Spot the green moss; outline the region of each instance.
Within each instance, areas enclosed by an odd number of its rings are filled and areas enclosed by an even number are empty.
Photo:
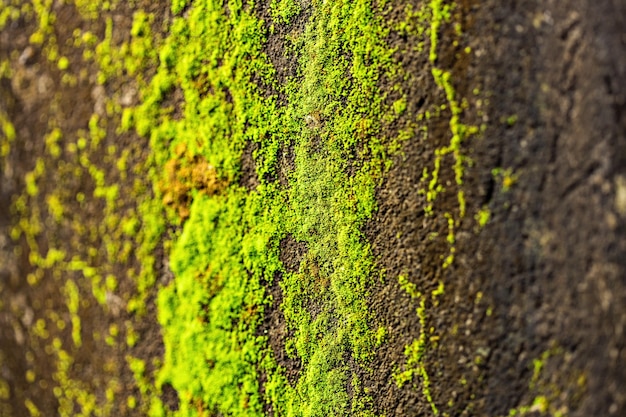
[[[24,403],[24,404],[28,411],[31,417],[39,417],[42,415],[41,412],[36,406],[30,399],[26,399]]]
[[[500,183],[502,192],[507,192],[514,186],[518,179],[518,174],[513,172],[513,168],[502,169],[504,168],[494,168],[492,171],[492,175],[496,181]]]
[[[68,69],[69,65],[69,61],[67,57],[60,57],[57,62],[57,66],[59,70],[64,71]]]
[[[188,5],[189,1],[190,0],[172,0],[171,3],[171,9],[174,14],[178,14]]]
[[[479,210],[475,217],[476,220],[480,228],[483,228],[489,221],[491,217],[491,212],[489,208],[487,207],[483,207],[483,208]]]
[[[101,16],[103,12],[109,11],[115,9],[118,2],[117,0],[74,0],[74,4],[75,4],[78,10],[83,17],[90,20],[96,20]]]
[[[393,376],[397,385],[401,387],[408,382],[412,381],[415,376],[419,377],[423,395],[430,406],[434,415],[438,415],[439,411],[433,400],[430,389],[431,381],[424,365],[424,356],[428,347],[427,324],[427,311],[426,300],[422,295],[417,312],[421,328],[420,337],[405,347],[404,353],[407,358],[407,363],[403,366],[404,370],[396,372]]]
[[[39,192],[39,188],[37,182],[42,175],[44,174],[45,170],[45,164],[44,159],[38,158],[35,165],[34,169],[25,175],[26,191],[29,196],[33,197],[37,196]]]
[[[418,291],[416,286],[414,285],[416,284],[411,283],[405,275],[401,275],[398,277],[398,281],[401,286],[402,289],[413,298],[420,298],[422,295],[422,293]]]
[[[552,343],[551,347],[543,352],[540,356],[532,360],[530,367],[532,373],[529,383],[529,393],[532,400],[522,401],[522,405],[509,411],[509,416],[518,416],[533,415],[537,412],[559,417],[564,417],[575,411],[586,388],[586,375],[579,370],[570,368],[561,370],[556,374],[547,372],[546,367],[550,365],[554,367],[565,361],[568,354],[557,343]],[[564,392],[569,393],[564,396]]]
[[[248,139],[259,143],[256,165],[260,184],[252,194],[233,186],[218,195],[204,195],[201,189],[191,192],[194,196],[184,228],[171,253],[171,264],[177,280],[159,295],[159,319],[165,330],[166,359],[159,381],[170,381],[176,389],[189,395],[181,405],[181,414],[199,408],[230,414],[256,415],[267,400],[279,414],[345,415],[351,411],[345,384],[352,378],[342,362],[347,353],[361,363],[371,357],[373,347],[383,336],[367,326],[370,317],[365,302],[367,279],[373,267],[368,248],[358,230],[374,209],[374,187],[383,170],[393,138],[375,138],[385,119],[390,124],[407,106],[401,101],[386,108],[376,86],[379,76],[393,69],[392,52],[383,44],[386,30],[365,1],[349,7],[316,4],[309,26],[298,38],[302,56],[302,87],[279,86],[290,98],[288,107],[277,106],[274,97],[264,99],[250,77],[270,80],[275,72],[260,53],[264,30],[259,21],[235,4],[229,4],[229,13],[207,2],[196,2],[188,11],[187,20],[176,18],[159,54],[163,63],[145,93],[143,105],[125,116],[126,128],[133,124],[141,134],[149,134],[157,167],[176,157],[182,143],[189,155],[205,158],[231,185],[239,175],[239,157]],[[270,280],[282,267],[278,259],[278,243],[287,233],[309,245],[309,255],[297,273],[283,275],[284,311],[288,326],[294,330],[294,339],[289,341],[291,354],[300,357],[304,365],[299,384],[291,388],[267,347],[267,339],[253,336],[262,315],[265,295],[261,280]],[[296,170],[290,174],[293,186],[287,191],[267,179],[276,173],[280,146],[294,147]],[[183,120],[173,121],[159,103],[174,82],[185,97]],[[366,161],[350,179],[345,172],[347,157],[359,142],[365,144],[361,158]],[[269,374],[265,398],[258,397],[258,368]],[[312,315],[306,304],[316,290],[321,293],[319,314]],[[327,157],[323,159],[311,151],[313,141],[319,141]],[[291,10],[288,2],[273,5],[278,10]],[[198,356],[215,366],[195,365]],[[342,113],[335,111],[346,102],[350,111]],[[223,30],[226,25],[234,28],[227,37]],[[358,404],[368,404],[365,392]],[[342,50],[354,51],[347,60]],[[315,41],[322,38],[331,39],[327,44]],[[215,51],[201,57],[198,51]],[[239,341],[234,349],[229,340]],[[280,18],[289,19],[291,11]]]
[[[53,0],[32,0],[33,8],[37,18],[38,29],[29,38],[30,42],[34,44],[42,44],[46,41],[46,54],[49,60],[56,61],[58,52],[56,44],[56,39],[54,35],[53,26],[56,21],[56,16],[52,9]]]
[[[270,4],[270,9],[273,20],[277,22],[285,24],[289,24],[292,18],[299,14],[301,11],[301,2],[294,0],[272,0]]]
[[[78,313],[80,300],[79,290],[73,280],[66,280],[64,290],[67,302],[67,306],[69,311],[72,325],[72,339],[76,347],[80,347],[82,345],[81,328],[81,320]]]
[[[398,100],[393,103],[393,108],[395,112],[397,115],[401,115],[406,109],[407,104],[406,102],[406,98],[403,98]]]
[[[431,14],[430,19],[430,45],[429,60],[434,64],[437,59],[439,32],[441,26],[444,21],[449,21],[451,18],[451,9],[453,6],[446,4],[444,5],[443,0],[430,0],[429,6]]]
[[[518,116],[516,115],[512,115],[506,118],[506,124],[509,126],[514,126],[518,119]]]
[[[47,150],[53,158],[57,158],[60,156],[62,151],[59,143],[62,139],[62,131],[58,128],[54,128],[50,133],[46,135],[44,139]]]
[[[57,195],[53,194],[48,195],[46,199],[48,204],[48,209],[54,219],[58,222],[62,221],[64,214],[65,209],[62,203]]]
[[[3,2],[0,8],[0,31],[11,21],[15,21],[19,19],[21,15],[21,11],[19,7]]]

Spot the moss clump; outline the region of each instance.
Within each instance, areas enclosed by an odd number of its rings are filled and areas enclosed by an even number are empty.
[[[385,40],[392,29],[382,18],[386,4],[313,2],[305,29],[289,38],[287,48],[298,52],[298,76],[281,85],[274,79],[276,72],[262,51],[270,22],[260,22],[246,6],[230,1],[227,6],[198,0],[172,22],[170,34],[158,52],[161,66],[143,93],[143,104],[125,113],[125,124],[150,137],[155,169],[152,174],[169,206],[182,199],[188,208],[176,210],[185,221],[182,232],[172,245],[171,265],[177,279],[159,294],[159,319],[164,329],[166,356],[158,383],[171,383],[181,396],[180,416],[204,412],[240,415],[260,415],[267,404],[279,415],[373,415],[371,402],[365,390],[350,400],[349,385],[359,377],[346,364],[346,357],[364,367],[384,337],[369,325],[372,318],[366,302],[374,266],[369,247],[360,230],[376,208],[374,192],[402,138],[411,137],[405,132],[397,137],[382,134],[406,112],[406,99],[386,100],[391,91],[380,90],[381,78],[401,82],[402,70]],[[290,384],[265,335],[257,335],[268,301],[264,283],[273,281],[278,274],[282,275],[283,312],[292,337],[286,341],[286,353],[303,364],[296,384]],[[433,76],[452,110],[450,145],[437,150],[429,188],[431,204],[442,189],[439,179],[444,154],[454,154],[456,184],[462,184],[464,159],[459,146],[473,130],[460,123],[462,108],[457,102],[449,74],[434,67]],[[403,28],[431,39],[430,62],[436,62],[437,36],[442,22],[450,18],[450,8],[435,0],[412,14]],[[250,141],[256,143],[255,164],[259,184],[252,192],[238,185],[241,154]],[[428,403],[437,411],[428,387],[428,375],[414,352],[436,336],[423,332],[425,339],[407,347],[408,361],[403,380],[420,374]],[[287,271],[279,260],[280,242],[288,234],[309,249],[296,271]],[[270,4],[273,22],[284,24],[302,12],[297,2],[281,1]],[[289,187],[274,180],[281,169],[279,153],[292,148],[294,169],[287,173]],[[219,192],[202,192],[202,185],[192,180],[197,165],[219,184]],[[445,267],[453,262],[455,218],[447,214],[451,252],[444,260]],[[176,110],[161,104],[174,90],[183,94]],[[269,85],[288,99],[284,103],[262,89]],[[427,320],[426,303],[421,299],[420,321]],[[460,216],[465,215],[464,195],[459,193]],[[263,396],[259,395],[261,374],[264,380]]]

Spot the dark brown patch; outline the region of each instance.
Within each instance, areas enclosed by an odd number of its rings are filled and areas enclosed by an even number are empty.
[[[456,229],[456,261],[449,269],[441,270],[438,255],[446,248],[430,241],[420,228],[442,233],[446,228],[421,214],[422,203],[416,194],[420,168],[424,163],[412,143],[378,192],[380,209],[366,231],[381,266],[386,269],[388,282],[374,286],[372,306],[381,323],[392,327],[389,345],[382,348],[383,359],[374,359],[374,373],[389,378],[392,361],[403,362],[402,345],[422,331],[413,323],[402,333],[403,323],[411,320],[411,303],[394,282],[396,275],[405,272],[427,295],[439,278],[445,283],[445,293],[427,318],[439,340],[428,345],[424,363],[431,380],[431,394],[440,411],[455,415],[507,415],[512,408],[531,404],[539,394],[550,400],[550,412],[565,406],[571,415],[622,415],[626,407],[626,375],[620,368],[625,344],[623,304],[626,293],[624,274],[624,217],[617,213],[615,198],[624,170],[626,92],[623,86],[625,45],[619,29],[626,18],[626,6],[613,3],[597,7],[584,0],[566,6],[561,3],[519,2],[507,3],[466,1],[457,6],[466,18],[463,37],[474,53],[469,57],[444,44],[437,65],[452,70],[457,96],[468,98],[470,105],[463,118],[473,123],[490,121],[484,134],[467,142],[465,150],[476,163],[467,169],[464,188],[469,203],[467,216]],[[380,413],[409,415],[430,414],[418,380],[415,391],[405,392],[375,379],[371,382],[383,394],[374,396]],[[491,176],[493,167],[511,168],[519,175],[510,192],[503,192],[502,179]],[[471,216],[485,203],[492,212],[492,221],[480,232]],[[559,352],[546,361],[537,383],[532,384],[533,362],[552,349]],[[416,83],[428,106],[437,94]],[[453,210],[453,201],[443,199],[434,211]],[[515,124],[506,122],[510,115],[517,115]],[[476,86],[482,92],[477,98],[471,90]]]
[[[256,164],[254,158],[254,154],[259,148],[259,143],[250,141],[246,145],[242,154],[241,165],[241,175],[238,183],[249,191],[254,191],[259,184],[259,181],[256,170]]]
[[[292,235],[288,235],[280,241],[280,251],[279,258],[288,273],[298,272],[301,263],[308,251],[308,248],[305,242],[298,242]]]
[[[302,366],[301,360],[296,356],[293,357],[286,352],[285,348],[285,344],[287,340],[293,337],[293,333],[287,324],[283,313],[281,309],[281,305],[283,300],[283,294],[280,286],[281,276],[282,275],[278,274],[271,286],[267,289],[267,293],[271,299],[271,303],[265,307],[264,317],[262,322],[257,331],[258,336],[268,336],[268,343],[271,348],[277,364],[282,367],[289,382],[292,386],[296,386]]]
[[[624,258],[624,218],[616,213],[615,194],[620,173],[624,172],[623,154],[626,141],[623,112],[626,101],[623,81],[626,69],[626,49],[621,28],[626,20],[626,5],[613,2],[600,5],[581,0],[570,4],[533,2],[503,6],[495,13],[479,14],[481,28],[496,26],[499,33],[489,62],[479,62],[477,70],[485,75],[486,89],[492,91],[490,116],[497,121],[516,113],[518,122],[512,127],[496,123],[490,125],[483,142],[475,146],[479,164],[495,163],[490,148],[496,146],[501,150],[495,161],[500,166],[513,168],[519,178],[508,194],[497,188],[491,201],[494,220],[485,230],[480,240],[475,273],[486,278],[485,285],[498,313],[496,320],[499,337],[494,340],[494,357],[488,363],[486,409],[489,414],[505,412],[515,398],[506,397],[505,388],[518,369],[530,366],[529,362],[554,344],[562,347],[564,357],[569,357],[567,369],[583,372],[588,382],[584,397],[576,399],[572,389],[576,384],[563,369],[551,376],[564,395],[556,403],[568,405],[571,415],[623,415],[626,411],[626,373],[616,370],[624,359],[623,350],[626,340],[620,329],[626,324],[623,307],[626,291]],[[524,401],[529,402],[536,393],[521,386]],[[506,406],[500,395],[509,401]]]
[[[282,280],[282,273],[278,273],[271,284],[267,288],[268,299],[272,301],[265,309],[263,321],[257,331],[258,336],[268,336],[268,341],[278,365],[284,369],[287,379],[292,386],[296,386],[302,366],[300,358],[287,354],[285,344],[287,340],[293,338],[293,330],[288,326],[281,308],[283,300],[283,292],[280,284]],[[289,235],[281,240],[279,257],[284,266],[287,273],[293,273],[298,271],[301,263],[308,250],[306,243],[297,241]],[[262,374],[260,379],[261,391],[264,387],[263,383],[266,376]],[[271,406],[266,404],[266,413],[272,414]]]
[[[169,112],[169,116],[173,120],[179,120],[183,118],[184,114],[184,109],[185,101],[183,92],[181,87],[177,84],[168,91],[164,92],[165,96],[161,104],[162,108],[167,112]]]
[[[282,105],[286,104],[287,98],[282,88],[291,80],[298,75],[298,70],[299,66],[297,56],[293,55],[293,52],[289,52],[290,38],[299,36],[303,33],[306,24],[309,20],[312,12],[312,6],[308,5],[296,16],[294,16],[289,24],[273,22],[270,12],[270,2],[257,2],[255,5],[254,14],[265,23],[266,41],[262,51],[269,59],[273,66],[276,72],[275,79],[277,81],[278,89],[270,85],[259,79],[253,80],[268,97],[271,96],[277,97],[278,103]],[[272,24],[274,28],[272,33],[269,28]]]
[[[168,407],[170,411],[177,411],[179,408],[179,397],[177,391],[173,388],[171,384],[164,384],[161,388],[162,393],[161,394],[161,401]]]

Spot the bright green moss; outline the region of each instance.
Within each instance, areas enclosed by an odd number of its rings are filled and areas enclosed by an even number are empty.
[[[488,207],[484,207],[480,210],[479,210],[475,217],[476,220],[478,224],[481,228],[485,226],[489,221],[491,217],[491,213]]]
[[[301,6],[301,2],[296,0],[271,0],[270,7],[271,14],[274,21],[285,24],[289,23],[291,19],[300,13],[302,9]]]
[[[57,62],[57,66],[59,70],[64,71],[68,69],[69,65],[69,61],[67,57],[60,57]]]

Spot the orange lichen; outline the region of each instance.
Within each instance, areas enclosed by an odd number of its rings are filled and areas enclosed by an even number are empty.
[[[192,190],[211,196],[219,193],[226,188],[227,182],[219,177],[216,168],[211,165],[206,159],[198,155],[191,155],[184,144],[179,144],[175,149],[175,157],[169,160],[165,165],[165,174],[163,179],[159,183],[159,187],[162,193],[163,199],[163,203],[168,207],[174,209],[183,220],[189,217],[189,210],[192,200]]]

